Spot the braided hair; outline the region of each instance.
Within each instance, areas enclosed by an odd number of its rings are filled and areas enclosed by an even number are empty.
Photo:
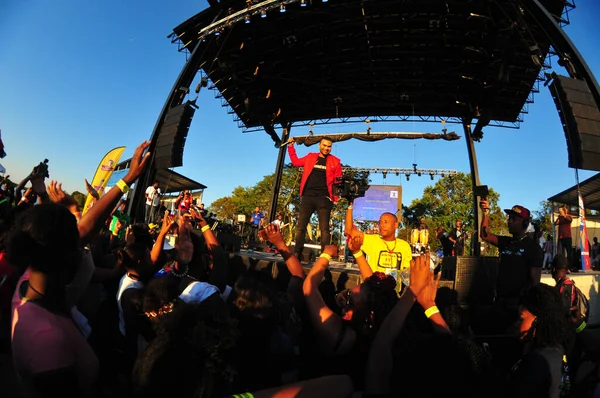
[[[548,346],[552,347],[567,346],[572,337],[572,327],[560,295],[557,290],[550,286],[545,284],[537,284],[527,291],[522,303],[523,307],[537,317],[531,331],[527,337],[534,346]]]

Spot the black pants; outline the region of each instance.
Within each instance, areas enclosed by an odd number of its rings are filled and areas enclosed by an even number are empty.
[[[572,250],[572,238],[562,238],[559,240],[561,247],[561,253],[564,253],[566,257],[569,261],[571,260]]]
[[[305,242],[306,229],[312,215],[316,210],[318,215],[320,234],[321,234],[320,239],[321,249],[324,249],[325,245],[330,244],[331,236],[329,228],[330,216],[333,206],[333,202],[327,197],[321,197],[303,196],[301,200],[298,224],[295,240],[295,247],[294,252],[300,260]]]

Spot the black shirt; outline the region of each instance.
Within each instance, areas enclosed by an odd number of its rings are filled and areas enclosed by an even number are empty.
[[[303,196],[311,196],[328,197],[329,195],[326,179],[326,157],[319,156],[315,165],[305,184],[303,192]]]
[[[512,237],[502,236],[498,236],[498,248],[500,252],[500,260],[498,272],[497,287],[497,296],[505,298],[517,298],[521,296],[527,288],[533,284],[530,278],[530,272],[531,268],[542,266],[544,254],[539,245],[527,235],[522,239],[514,241]]]

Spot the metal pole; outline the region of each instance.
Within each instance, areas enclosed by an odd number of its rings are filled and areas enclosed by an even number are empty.
[[[466,140],[469,159],[473,196],[473,207],[474,225],[472,239],[472,256],[480,256],[480,242],[481,242],[478,230],[480,226],[481,215],[481,211],[478,204],[479,200],[479,197],[475,195],[475,188],[480,185],[477,158],[473,138],[471,132],[471,121],[469,120],[463,119],[463,126]]]
[[[270,223],[274,221],[277,208],[277,205],[280,187],[283,174],[283,170],[285,163],[285,159],[287,148],[286,146],[282,146],[279,148],[279,152],[277,160],[272,191],[268,218]],[[284,127],[282,132],[281,143],[284,143],[288,141],[291,128],[291,123],[287,123]]]

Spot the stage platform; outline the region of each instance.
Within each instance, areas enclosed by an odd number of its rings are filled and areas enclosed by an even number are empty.
[[[287,272],[287,268],[281,255],[267,252],[247,250],[243,249],[238,252],[230,252],[230,256],[233,264],[243,265],[247,268],[264,269],[269,269],[275,279],[277,278],[280,272]],[[600,271],[586,271],[588,272],[571,273],[569,276],[581,290],[589,299],[590,308],[589,325],[600,325],[600,298],[599,293]],[[346,288],[351,288],[361,283],[362,279],[358,268],[356,264],[347,265],[346,263],[332,259],[330,263],[329,269],[332,275],[334,284],[339,288],[338,283]],[[548,271],[544,271],[542,275],[541,282],[554,287],[555,282]],[[312,263],[302,262],[306,273],[310,270]]]

